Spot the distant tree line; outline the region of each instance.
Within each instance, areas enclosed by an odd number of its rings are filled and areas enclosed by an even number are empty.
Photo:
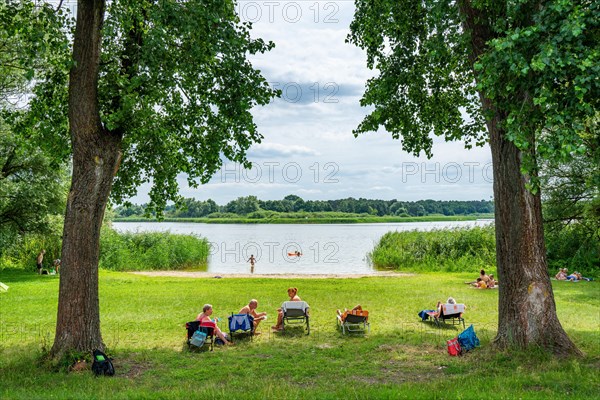
[[[212,199],[201,201],[190,198],[183,199],[180,204],[167,206],[164,211],[164,216],[168,218],[195,218],[234,214],[240,216],[263,211],[264,212],[292,213],[297,212],[331,212],[357,214],[363,214],[375,216],[403,216],[410,217],[437,214],[449,216],[456,215],[464,215],[495,212],[493,201],[480,200],[466,201],[442,201],[430,200],[408,201],[368,199],[362,198],[348,198],[336,200],[305,200],[295,195],[289,195],[280,200],[260,200],[254,196],[239,197],[223,206],[218,204]],[[146,205],[128,205],[116,207],[115,212],[115,217],[141,217],[146,215]]]

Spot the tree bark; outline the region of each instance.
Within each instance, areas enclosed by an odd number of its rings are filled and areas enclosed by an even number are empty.
[[[73,51],[74,65],[70,72],[69,93],[69,120],[73,151],[73,173],[71,187],[67,202],[64,227],[57,322],[55,340],[51,353],[55,358],[71,351],[86,351],[103,347],[100,325],[98,287],[98,269],[100,230],[106,205],[120,160],[121,137],[110,133],[103,128],[100,118],[97,96],[97,88],[102,26],[105,6],[105,0],[79,0]]]
[[[494,342],[500,349],[540,347],[548,349],[557,354],[581,354],[566,334],[558,319],[546,258],[540,192],[533,193],[527,189],[529,177],[521,173],[522,153],[513,143],[507,140],[503,126],[506,119],[506,113],[498,109],[484,93],[480,92],[480,98],[485,115],[492,155],[494,184],[496,247],[499,284],[499,309],[498,332]],[[470,60],[472,65],[487,49],[487,42],[495,37],[485,12],[474,8],[469,0],[460,0],[459,5],[465,31],[470,37]],[[533,134],[531,148],[535,148]]]

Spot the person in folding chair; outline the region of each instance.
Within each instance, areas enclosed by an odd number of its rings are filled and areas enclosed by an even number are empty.
[[[256,327],[257,328],[261,321],[265,320],[267,316],[266,312],[257,313],[256,310],[258,306],[258,302],[256,299],[252,299],[249,303],[240,310],[238,314],[248,314],[253,317],[254,331],[255,336],[261,334],[256,331]]]
[[[279,331],[283,330],[283,319],[284,313],[282,308],[278,308],[280,309],[277,309],[278,315],[278,317],[276,325],[272,326],[273,331],[274,330]],[[288,288],[287,293],[290,299],[289,301],[293,301],[302,302],[301,298],[297,295],[299,289],[295,288],[290,288],[292,287]]]
[[[212,320],[210,316],[213,312],[213,307],[209,304],[205,304],[202,312],[197,316],[196,320],[200,322],[200,326],[204,326],[205,324],[212,327],[214,326],[214,334],[220,339],[227,345],[231,345],[232,344],[225,336],[216,324],[216,321]]]

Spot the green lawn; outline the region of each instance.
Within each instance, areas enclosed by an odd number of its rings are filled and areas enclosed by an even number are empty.
[[[100,294],[103,337],[114,360],[117,375],[113,378],[93,378],[91,372],[69,373],[53,372],[40,361],[43,349],[52,343],[57,304],[58,278],[2,271],[0,281],[10,286],[9,292],[0,293],[0,398],[189,398],[275,398],[280,399],[327,398],[498,398],[596,398],[600,392],[600,287],[597,282],[554,282],[559,317],[570,336],[586,355],[579,359],[556,359],[542,352],[509,354],[493,352],[489,344],[496,330],[498,291],[471,289],[463,284],[471,276],[457,273],[422,274],[405,277],[379,277],[355,279],[217,279],[153,278],[115,272],[101,272]],[[252,342],[244,340],[229,348],[215,348],[214,352],[191,353],[183,350],[185,322],[194,319],[204,303],[213,303],[216,316],[224,317],[240,308],[253,296],[260,300],[259,311],[269,311],[269,319],[262,329],[263,334]],[[438,329],[419,321],[416,313],[451,295],[467,305],[466,321],[474,325],[483,346],[460,358],[447,356],[445,341],[459,334],[459,329]],[[298,286],[300,296],[311,305],[312,331],[308,337],[298,331],[272,335],[268,329],[276,317],[275,310],[285,298],[287,286]],[[358,303],[370,311],[371,332],[368,336],[343,337],[335,330],[335,308],[350,307]]]

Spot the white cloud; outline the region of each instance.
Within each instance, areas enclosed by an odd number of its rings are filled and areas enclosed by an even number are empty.
[[[233,175],[223,181],[221,170],[208,184],[196,189],[189,188],[181,176],[182,195],[201,199],[212,198],[222,205],[239,196],[255,195],[262,199],[280,199],[291,193],[313,200],[357,197],[409,200],[427,199],[448,200],[490,199],[493,184],[489,181],[491,156],[488,147],[466,150],[461,142],[446,143],[442,138],[434,137],[433,156],[430,160],[423,155],[415,157],[403,151],[401,142],[385,132],[370,133],[354,138],[352,132],[370,110],[359,105],[366,81],[376,73],[366,68],[366,57],[363,51],[345,42],[354,9],[353,1],[321,2],[298,2],[282,1],[270,6],[260,1],[241,1],[239,11],[245,10],[241,20],[254,19],[252,36],[274,41],[277,45],[273,51],[252,57],[252,64],[262,71],[269,82],[277,82],[280,89],[287,88],[287,95],[253,111],[256,123],[264,138],[263,142],[249,149],[249,159],[261,168],[260,180],[244,178],[256,177],[255,171],[237,172],[239,182],[232,181]],[[133,202],[146,202],[148,187],[144,186]],[[296,3],[301,7],[301,15],[295,20]],[[261,16],[250,14],[257,5]],[[294,176],[298,166],[302,176]],[[283,14],[284,7],[289,14]]]
[[[250,151],[250,157],[264,158],[269,157],[279,157],[302,156],[319,156],[318,152],[306,146],[291,144],[269,143],[264,143],[253,147]]]

